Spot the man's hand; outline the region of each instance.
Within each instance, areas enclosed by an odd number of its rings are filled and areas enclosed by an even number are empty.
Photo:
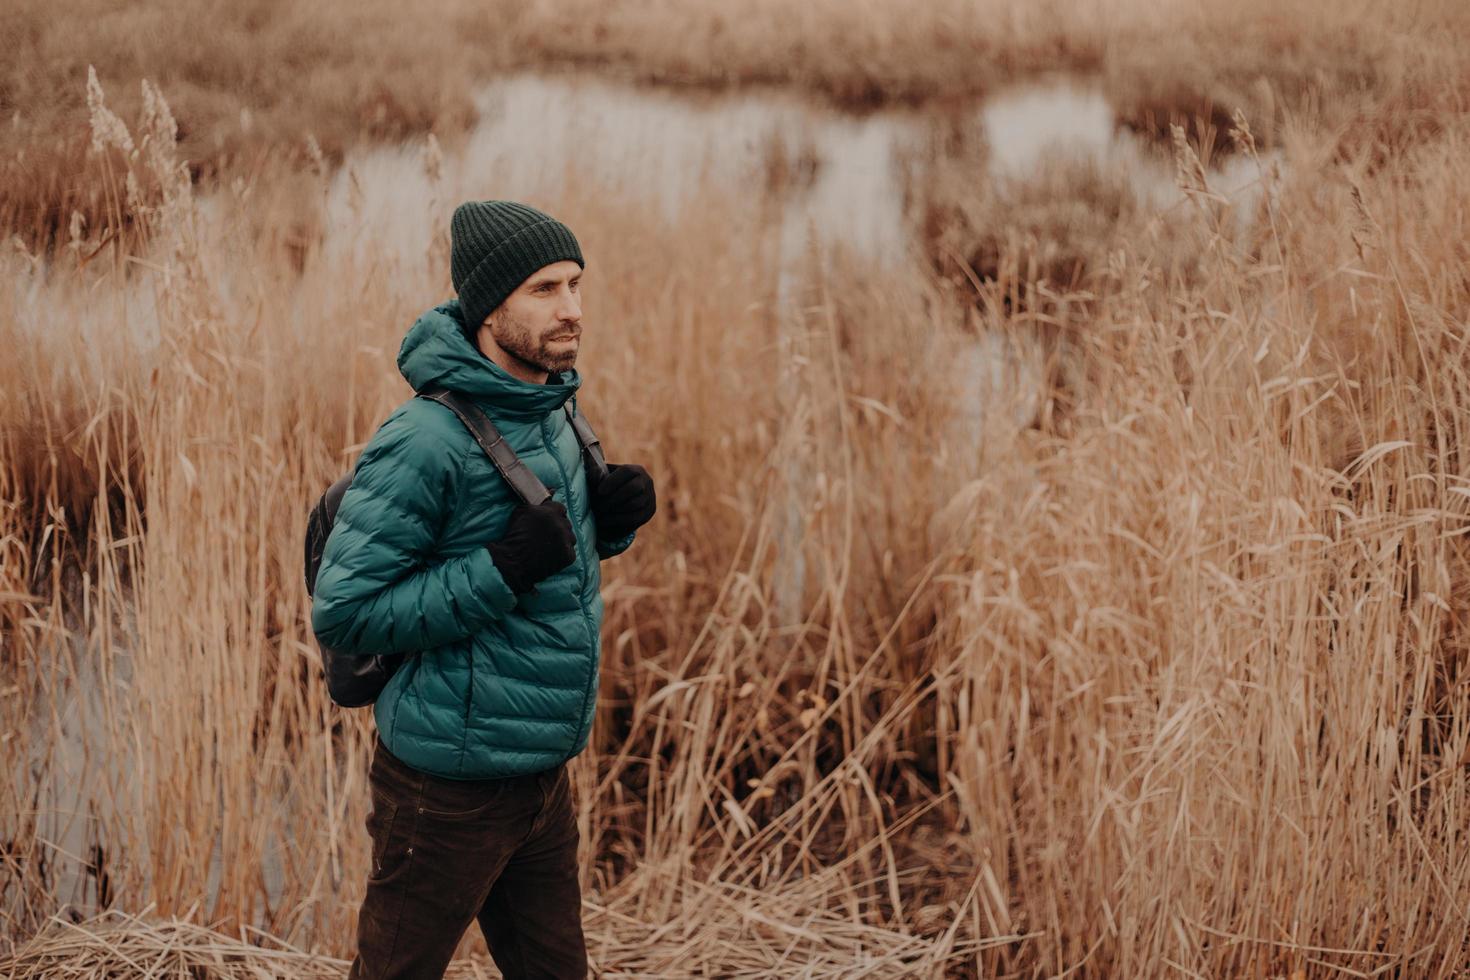
[[[654,485],[651,477],[642,466],[635,464],[610,464],[608,474],[591,488],[591,506],[597,526],[597,536],[604,541],[612,541],[623,537],[651,519],[656,509]]]
[[[575,536],[564,505],[560,501],[550,500],[534,505],[520,503],[512,513],[502,538],[486,545],[497,568],[514,593],[526,593],[539,582],[572,563],[576,559]]]

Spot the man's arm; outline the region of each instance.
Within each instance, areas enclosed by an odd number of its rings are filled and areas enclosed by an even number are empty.
[[[636,529],[620,538],[610,541],[605,541],[599,538],[596,542],[596,549],[600,559],[605,560],[616,556],[627,550],[633,542],[636,535]]]
[[[609,464],[607,474],[589,486],[590,504],[598,528],[596,546],[599,557],[605,560],[622,553],[633,543],[637,529],[653,517],[656,509],[656,496],[652,480],[644,467],[636,464]]]
[[[363,655],[421,651],[467,638],[510,611],[518,600],[483,546],[457,557],[436,561],[431,554],[442,509],[455,499],[461,467],[453,448],[399,414],[385,422],[365,447],[350,486],[341,501],[323,554],[314,593],[311,618],[314,633],[325,646],[346,653]]]

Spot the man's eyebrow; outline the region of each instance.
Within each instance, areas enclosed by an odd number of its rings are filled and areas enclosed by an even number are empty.
[[[532,283],[530,289],[537,289],[547,285],[556,285],[562,280],[558,278],[543,278]],[[581,279],[582,273],[580,272],[568,277],[572,282]]]

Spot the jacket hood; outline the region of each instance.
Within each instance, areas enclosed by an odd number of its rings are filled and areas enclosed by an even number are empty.
[[[470,396],[493,417],[538,417],[560,408],[580,387],[581,377],[575,368],[549,375],[546,384],[527,383],[512,376],[473,346],[462,330],[463,319],[457,296],[421,314],[404,337],[397,359],[398,370],[417,392],[435,383]]]

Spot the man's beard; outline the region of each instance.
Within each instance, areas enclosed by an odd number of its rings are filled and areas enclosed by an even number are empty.
[[[568,370],[574,366],[578,351],[576,346],[564,351],[551,351],[544,339],[538,340],[527,325],[504,313],[491,323],[491,336],[498,345],[511,355],[530,367],[551,373]],[[555,334],[567,333],[566,328],[551,331]]]

